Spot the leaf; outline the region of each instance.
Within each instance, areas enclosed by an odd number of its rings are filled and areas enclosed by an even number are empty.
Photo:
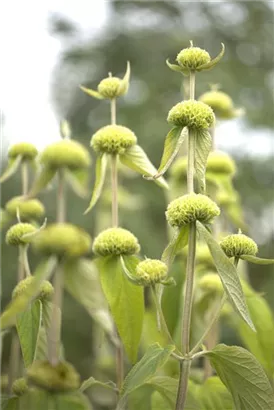
[[[207,244],[222,282],[225,290],[236,312],[238,312],[244,321],[254,330],[255,329],[249,314],[241,284],[236,268],[233,264],[225,254],[218,243],[201,223],[197,220],[196,225],[199,233],[203,237]]]
[[[87,88],[83,86],[80,86],[80,89],[90,96],[91,96],[98,99],[103,99],[104,97],[97,91]]]
[[[8,165],[6,169],[0,178],[0,183],[3,183],[13,175],[15,174],[19,167],[22,161],[22,156],[20,155],[14,159],[10,159],[8,163]]]
[[[167,58],[166,63],[171,70],[176,72],[180,72],[182,74],[186,76],[189,76],[190,72],[189,70],[185,69],[182,67],[176,64],[174,64],[170,63],[168,59]]]
[[[1,397],[1,410],[19,410],[18,406],[19,402],[19,397]]]
[[[269,381],[261,366],[251,353],[241,347],[235,346],[227,346],[223,344],[219,344],[210,352],[206,353],[212,365],[222,381],[231,393],[236,410],[273,410],[274,406],[274,393]]]
[[[121,394],[121,398],[125,397],[143,384],[148,382],[155,374],[167,361],[171,354],[174,350],[176,346],[169,345],[164,348],[162,348],[157,342],[149,347],[146,353],[141,359],[130,371],[126,377],[123,384]]]
[[[45,390],[33,388],[29,389],[27,393],[19,397],[19,409],[38,410],[60,410],[55,407],[53,400],[53,396],[52,393],[48,392]]]
[[[42,322],[44,327],[45,333],[41,332],[41,336],[39,333],[38,349],[37,354],[44,355],[43,349],[47,348],[47,342],[51,336],[51,342],[55,344],[58,348],[59,358],[63,359],[63,347],[61,341],[61,331],[62,313],[60,308],[56,306],[50,301],[43,301],[42,310]],[[54,340],[52,335],[50,335],[50,331],[51,321],[53,313],[53,308],[54,310],[56,325],[56,331],[54,335]],[[38,360],[37,358],[36,356],[36,360]]]
[[[53,401],[54,399],[55,405],[54,410],[92,410],[92,409],[85,395],[84,395],[80,392],[72,392],[74,393],[64,394],[60,393],[53,396]]]
[[[213,59],[208,63],[202,65],[197,68],[197,71],[208,70],[209,70],[216,66],[216,64],[220,61],[223,56],[225,51],[225,47],[223,43],[221,43],[222,48],[221,51],[218,56]]]
[[[202,410],[234,410],[233,400],[231,395],[219,378],[215,376],[216,377],[211,377],[206,380],[203,385],[196,385],[196,393],[195,395],[200,404],[199,408]]]
[[[158,172],[142,148],[138,145],[135,145],[130,148],[122,155],[119,156],[122,163],[131,169],[145,176],[152,177]],[[164,178],[160,176],[160,178],[155,180],[156,183],[162,187],[168,189],[168,185]]]
[[[86,198],[88,193],[87,188],[87,180],[88,174],[86,169],[82,170],[83,169],[79,170],[78,169],[74,170],[65,169],[64,172],[65,177],[66,181],[76,195],[82,198]]]
[[[47,360],[48,352],[47,335],[45,327],[41,326],[39,331],[37,343],[37,346],[35,354],[35,360],[43,360],[41,361]]]
[[[171,240],[168,245],[165,249],[163,253],[161,258],[163,262],[164,262],[169,266],[171,266],[176,256],[187,244],[188,243],[189,227],[188,225],[176,230]]]
[[[30,197],[34,197],[44,189],[45,189],[50,182],[51,182],[54,177],[56,173],[56,169],[54,169],[46,167],[42,167],[40,171],[34,181],[29,193],[27,194],[28,198]]]
[[[83,306],[92,318],[94,320],[106,331],[108,335],[112,336],[114,332],[112,321],[108,311],[108,309],[101,287],[96,266],[91,260],[81,258],[81,259],[65,263],[64,268],[64,284],[65,288],[72,296],[75,300]]]
[[[39,292],[40,286],[43,280],[48,279],[52,273],[57,263],[56,257],[50,257],[41,262],[36,269],[34,275],[33,274],[34,279],[24,290],[21,294],[12,300],[4,311],[1,316],[1,330],[11,326],[15,323],[16,315],[24,311],[28,306],[30,302]]]
[[[200,130],[195,132],[195,159],[194,163],[197,179],[202,193],[206,192],[205,191],[205,176],[207,160],[212,146],[212,139],[211,135],[208,130]],[[194,133],[193,136],[194,138]]]
[[[123,78],[120,83],[118,91],[119,93],[119,95],[123,95],[127,93],[129,87],[130,73],[130,63],[131,62],[127,61],[127,65],[126,72]]]
[[[188,134],[188,128],[186,127],[182,128],[181,126],[175,126],[170,130],[165,139],[164,149],[160,165],[158,169],[157,174],[153,176],[153,179],[156,179],[163,175],[168,169],[172,163],[178,153],[181,146],[185,138]]]
[[[116,391],[116,387],[114,383],[111,381],[104,383],[95,379],[96,378],[91,377],[84,381],[83,381],[79,389],[81,393],[82,392],[83,392],[89,388],[94,386],[97,385],[104,387],[104,388]]]
[[[260,258],[255,256],[249,255],[242,255],[240,258],[251,263],[262,265],[265,265],[274,264],[274,259],[270,259]]]
[[[131,362],[135,362],[136,361],[138,349],[142,331],[144,312],[144,288],[133,284],[128,280],[123,271],[119,257],[114,257],[112,256],[103,258],[98,261],[101,282],[103,290],[109,305],[116,325],[127,355]]]
[[[95,182],[91,200],[89,206],[85,212],[84,214],[86,214],[94,207],[98,200],[102,192],[102,189],[104,184],[107,165],[107,154],[103,154],[99,156],[98,157],[96,161],[95,178]]]
[[[136,275],[136,268],[140,261],[140,260],[138,257],[134,256],[123,257],[121,254],[120,258],[121,264],[123,271],[129,280],[133,283],[138,285],[139,284],[138,278]]]
[[[39,332],[41,324],[42,316],[42,305],[40,300],[35,300],[32,304],[26,311],[19,314],[16,318],[16,327],[20,342],[21,348],[24,364],[26,368],[30,366],[34,360],[37,346]]]

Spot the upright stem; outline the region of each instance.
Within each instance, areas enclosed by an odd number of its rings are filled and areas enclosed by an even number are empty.
[[[58,179],[57,198],[57,207],[56,205],[57,212],[56,219],[57,223],[61,223],[65,222],[66,216],[66,207],[65,188],[65,184],[64,175],[62,170],[61,169],[58,173]]]
[[[112,194],[112,226],[117,228],[118,224],[118,182],[117,161],[117,155],[113,154],[111,158],[111,174]]]
[[[27,195],[28,191],[28,178],[28,165],[26,161],[23,161],[21,166],[21,170],[22,186],[22,192],[23,196]]]
[[[110,100],[111,106],[111,123],[112,125],[116,124],[116,99],[114,98]]]

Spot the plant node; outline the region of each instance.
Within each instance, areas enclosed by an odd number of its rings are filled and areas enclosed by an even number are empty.
[[[198,47],[194,47],[192,46],[184,49],[179,52],[176,59],[178,63],[181,67],[186,68],[192,71],[194,71],[201,66],[205,64],[208,64],[211,60],[209,53],[205,50]]]
[[[136,144],[137,139],[134,133],[128,128],[123,126],[117,125],[108,125],[98,130],[92,137],[91,141],[91,145],[95,152],[113,154],[123,154],[127,149]]]
[[[167,278],[168,268],[166,264],[160,260],[152,259],[144,259],[146,260],[140,262],[137,266],[136,271],[136,277],[138,281],[138,284],[145,286],[150,286],[159,283]]]
[[[93,250],[95,254],[102,256],[115,255],[115,256],[124,255],[130,255],[137,254],[140,250],[140,246],[137,239],[130,231],[120,228],[111,228],[102,232],[95,238],[93,246]]]
[[[243,255],[250,255],[254,256],[257,254],[258,250],[257,244],[250,238],[247,236],[243,234],[240,233],[238,234],[229,235],[223,239],[220,243],[220,245],[223,250],[228,257],[239,257]]]
[[[24,239],[24,235],[31,233],[32,233],[37,230],[34,226],[28,223],[18,223],[10,227],[6,234],[6,243],[9,245],[19,246],[20,245],[26,245],[29,241],[28,237]]]
[[[187,127],[190,129],[195,129],[199,130],[203,129],[207,129],[213,125],[215,121],[215,117],[212,108],[200,101],[191,100],[187,100],[179,103],[172,107],[168,114],[167,121],[172,124],[178,126]]]

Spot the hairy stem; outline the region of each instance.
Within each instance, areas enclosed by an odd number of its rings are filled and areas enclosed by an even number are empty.
[[[116,99],[114,98],[110,100],[111,108],[111,124],[114,125],[116,124]]]
[[[20,258],[20,262],[23,266],[23,268],[27,277],[30,276],[31,276],[30,266],[29,265],[27,252],[28,250],[28,245],[21,245],[19,248]]]
[[[21,170],[22,188],[22,192],[23,196],[27,195],[28,191],[28,184],[29,180],[28,169],[28,165],[26,161],[23,161],[21,166]]]
[[[56,205],[57,212],[56,219],[57,223],[61,223],[65,222],[66,216],[66,207],[65,188],[65,183],[64,174],[62,170],[61,169],[58,173],[58,179],[57,198],[57,207]]]
[[[112,194],[112,226],[117,228],[118,224],[118,182],[117,161],[117,155],[113,154],[111,158],[111,174]]]
[[[180,363],[179,389],[178,387],[178,389],[176,406],[176,410],[183,410],[186,400],[187,393],[188,381],[191,365],[191,360],[185,360]]]

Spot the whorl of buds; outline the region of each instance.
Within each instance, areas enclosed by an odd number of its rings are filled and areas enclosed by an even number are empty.
[[[223,250],[228,257],[239,257],[243,255],[250,255],[254,256],[257,254],[258,250],[257,244],[250,238],[247,236],[243,234],[239,233],[240,234],[235,234],[229,235],[223,239],[220,243],[220,245]]]
[[[207,173],[222,175],[227,175],[231,176],[235,174],[236,168],[236,166],[234,160],[227,153],[220,151],[214,151],[209,154],[207,162],[207,165],[206,169]]]
[[[98,86],[98,91],[100,95],[107,99],[112,99],[120,96],[124,94],[124,90],[122,87],[122,81],[120,78],[116,77],[107,77],[100,82]]]
[[[51,392],[64,392],[76,390],[80,387],[80,376],[72,365],[67,362],[59,362],[55,367],[46,361],[34,361],[32,365],[27,370],[27,377],[29,382],[33,385]]]
[[[48,167],[53,169],[57,169],[65,167],[73,170],[76,169],[86,168],[90,165],[91,161],[90,156],[88,150],[84,146],[79,143],[75,141],[66,139],[54,143],[45,148],[41,155],[41,163]]]
[[[125,229],[119,228],[110,228],[100,233],[94,240],[93,249],[94,253],[101,256],[107,256],[112,255],[116,256],[123,255],[130,255],[137,254],[140,250],[140,246],[136,237],[129,231]]]
[[[50,282],[45,280],[41,283],[38,296],[36,298],[44,301],[45,300],[51,300],[52,297],[54,292],[54,288]],[[30,286],[34,279],[33,275],[28,277],[22,280],[17,284],[12,293],[12,298],[15,298],[19,296],[24,293],[26,289]]]
[[[208,64],[211,60],[209,53],[205,50],[198,47],[192,47],[194,46],[183,49],[179,52],[176,59],[178,63],[181,67],[186,68],[192,71],[194,71],[201,66],[205,64]]]
[[[178,126],[187,127],[190,129],[198,129],[196,130],[206,129],[210,128],[214,123],[215,119],[213,111],[210,107],[202,102],[198,101],[191,100],[187,100],[177,104],[169,111],[167,121],[172,124]]]
[[[12,145],[8,152],[8,157],[12,159],[13,159],[20,155],[22,156],[23,160],[32,160],[36,157],[38,153],[37,149],[34,145],[30,143],[22,142],[23,143],[19,143]]]
[[[200,194],[191,193],[180,197],[171,202],[167,208],[166,215],[168,223],[172,226],[180,227],[189,224],[198,220],[203,223],[209,223],[216,216],[220,215],[220,210],[216,204],[208,197],[204,195]]]
[[[142,261],[137,265],[136,270],[136,278],[139,284],[145,286],[150,286],[159,283],[167,278],[168,269],[167,265],[163,262],[159,260],[153,259],[147,259],[143,261]]]
[[[127,149],[136,144],[137,139],[134,133],[128,128],[123,126],[117,125],[108,125],[98,130],[92,137],[91,141],[91,145],[95,152],[113,154],[123,154]]]
[[[200,278],[198,282],[198,286],[204,291],[211,294],[222,294],[223,292],[223,286],[220,278],[218,274],[213,272],[214,273],[208,273],[204,275]]]
[[[20,396],[24,394],[28,391],[28,387],[27,382],[25,378],[20,378],[16,380],[15,380],[12,385],[12,391],[14,395]]]
[[[199,100],[210,106],[213,110],[217,118],[224,119],[229,119],[235,117],[236,114],[237,116],[237,111],[235,111],[234,107],[233,102],[230,96],[223,92],[215,90],[213,90],[205,93],[200,96]]]
[[[9,245],[17,246],[22,245],[26,245],[29,241],[28,237],[24,239],[24,235],[32,233],[37,229],[32,225],[28,223],[18,223],[10,227],[6,234],[6,243]]]
[[[6,203],[5,208],[9,215],[13,217],[17,217],[17,209],[19,212],[21,222],[22,221],[27,221],[36,220],[42,217],[45,213],[45,209],[43,204],[37,199],[30,199],[26,200],[22,197],[14,197]]]
[[[75,258],[80,257],[88,252],[91,248],[91,238],[88,233],[76,226],[68,223],[58,223],[49,225],[38,233],[33,242],[33,247],[41,253],[47,255],[56,255],[60,257]]]

